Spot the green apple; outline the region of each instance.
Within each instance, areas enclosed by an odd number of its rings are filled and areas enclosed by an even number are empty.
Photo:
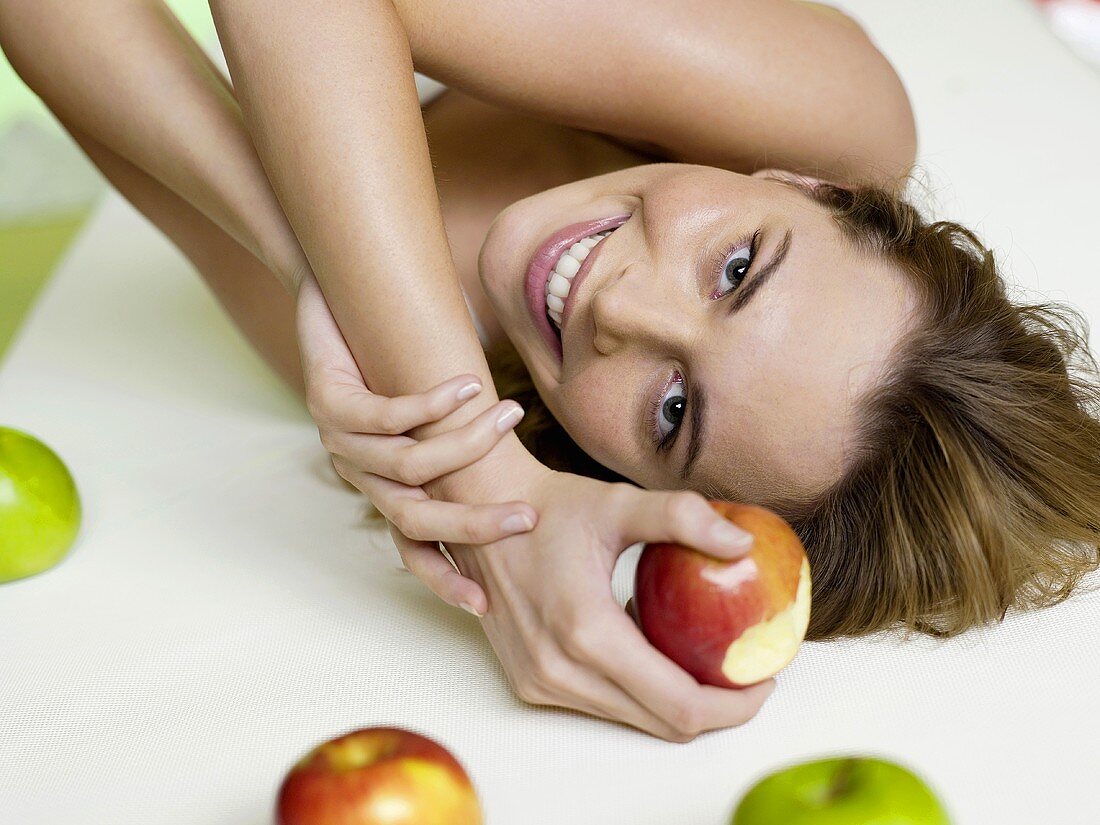
[[[869,757],[841,757],[816,760],[788,767],[770,775],[753,786],[742,799],[731,820],[731,825],[949,825],[948,816],[935,796],[923,781],[908,770],[891,762]]]
[[[62,461],[50,448],[29,434],[10,428],[0,427],[0,583],[36,574],[53,566],[69,551],[78,532],[81,518],[80,500],[73,478]]]

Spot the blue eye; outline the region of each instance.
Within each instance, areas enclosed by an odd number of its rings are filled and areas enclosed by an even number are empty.
[[[684,389],[684,382],[679,372],[675,372],[664,393],[652,402],[651,407],[653,428],[659,447],[663,447],[669,441],[670,437],[678,428],[686,409],[687,398]]]
[[[739,287],[748,273],[755,255],[758,232],[750,242],[737,242],[724,253],[718,263],[721,273],[719,280],[719,290],[714,297],[719,298]],[[728,281],[728,288],[723,288],[722,281]]]
[[[670,449],[675,439],[687,409],[688,399],[684,380],[679,372],[674,372],[663,393],[650,402],[651,424],[658,451]],[[725,249],[713,263],[715,269],[720,273],[718,291],[711,297],[718,300],[738,288],[748,275],[757,251],[760,233],[758,229],[750,239],[741,239]],[[721,281],[727,281],[729,286],[722,285]]]

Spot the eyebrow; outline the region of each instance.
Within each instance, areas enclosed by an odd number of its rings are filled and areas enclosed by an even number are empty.
[[[789,228],[785,233],[775,252],[767,263],[760,268],[756,275],[733,293],[728,303],[727,318],[744,309],[784,261],[792,245],[792,232]],[[697,385],[694,389],[690,413],[689,443],[685,460],[679,472],[680,479],[685,482],[702,451],[708,417],[706,416],[707,396],[703,385]]]

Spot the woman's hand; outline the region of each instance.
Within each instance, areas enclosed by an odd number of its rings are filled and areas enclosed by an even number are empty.
[[[439,549],[440,540],[480,544],[532,529],[537,520],[536,510],[523,502],[471,505],[432,500],[421,485],[478,461],[522,418],[522,409],[513,401],[501,402],[458,429],[421,441],[402,434],[423,424],[443,418],[480,392],[481,386],[475,376],[459,376],[420,394],[386,398],[369,391],[314,276],[305,275],[298,291],[297,328],[308,407],[338,474],[365,494],[390,523],[390,528],[404,565],[444,601],[479,614],[487,608],[485,594],[477,583],[460,575]]]
[[[629,724],[670,741],[687,742],[705,730],[739,725],[751,718],[774,688],[774,679],[737,691],[703,685],[651,646],[630,616],[615,601],[610,584],[616,559],[627,546],[640,541],[674,541],[729,560],[743,555],[752,544],[736,543],[747,535],[714,511],[700,494],[686,491],[647,491],[625,483],[611,484],[580,476],[552,471],[533,461],[526,468],[519,462],[508,470],[509,491],[519,491],[540,513],[539,523],[531,532],[505,538],[489,546],[446,545],[463,573],[481,583],[491,601],[482,624],[516,694],[528,703],[561,706]]]

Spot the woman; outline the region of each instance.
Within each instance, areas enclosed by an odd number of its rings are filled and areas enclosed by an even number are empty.
[[[896,194],[916,153],[909,101],[888,63],[850,19],[818,4],[754,0],[702,4],[689,14],[671,4],[447,4],[412,2],[329,5],[323,14],[304,3],[212,5],[234,79],[232,90],[160,7],[121,0],[94,15],[53,2],[1,0],[0,27],[7,56],[116,186],[186,252],[247,335],[307,400],[338,470],[384,513],[407,565],[448,601],[473,608],[520,697],[617,719],[677,742],[751,718],[773,683],[740,692],[701,687],[650,648],[611,598],[609,582],[616,555],[632,541],[674,539],[726,558],[745,552],[745,544],[709,531],[722,525],[697,493],[763,503],[786,515],[805,539],[816,580],[811,638],[863,633],[897,624],[949,635],[1019,607],[1061,600],[1097,561],[1100,435],[1096,384],[1070,374],[1070,358],[1088,355],[1068,309],[1010,304],[990,254],[962,226],[926,222]],[[522,397],[528,411],[519,434],[549,468],[521,447],[508,401],[498,406],[480,342],[490,348],[503,395]],[[421,115],[411,79],[414,64],[451,87]],[[479,343],[459,285],[484,328]],[[296,313],[303,370],[290,330]],[[445,541],[462,575],[437,550]]]

